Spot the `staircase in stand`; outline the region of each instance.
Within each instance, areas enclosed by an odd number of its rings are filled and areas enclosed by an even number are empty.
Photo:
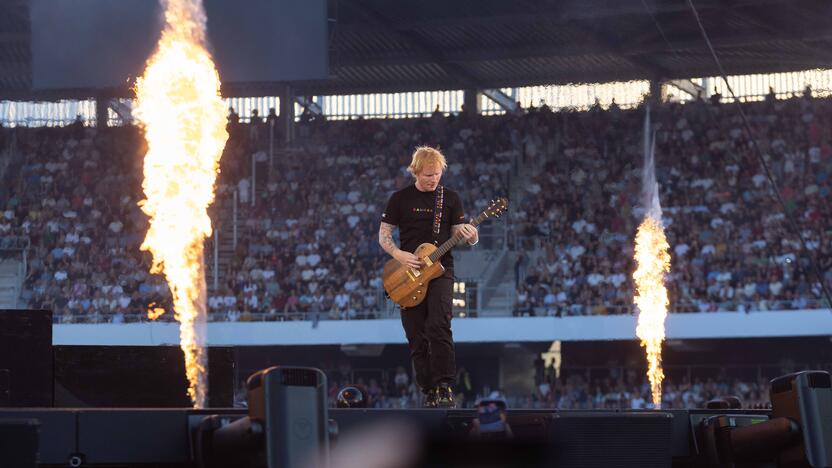
[[[511,316],[516,298],[515,265],[521,245],[510,245],[501,258],[492,276],[488,278],[481,297],[482,301],[479,314],[484,317]],[[541,172],[543,168],[538,164],[530,162],[524,163],[521,158],[517,165],[517,171],[513,173],[510,181],[509,210],[506,219],[507,223],[516,218],[514,214],[521,206],[526,194],[526,189],[532,182],[533,177]],[[543,252],[536,244],[531,250],[526,250],[528,261],[527,265],[534,265]],[[522,234],[515,231],[515,235]]]
[[[234,236],[233,199],[229,196],[217,199],[214,214],[215,235],[205,244],[206,280],[209,293],[222,292],[228,272],[235,255]],[[214,286],[214,240],[218,240],[217,275],[217,291]]]
[[[22,274],[23,269],[20,260],[12,259],[0,260],[0,309],[11,309],[19,307],[20,289],[23,281]]]

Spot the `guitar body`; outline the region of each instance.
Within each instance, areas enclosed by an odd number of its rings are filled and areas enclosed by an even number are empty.
[[[411,308],[420,304],[426,296],[430,281],[443,275],[445,270],[441,263],[441,257],[463,239],[462,232],[458,232],[440,246],[427,243],[420,244],[414,253],[424,264],[420,269],[414,269],[403,265],[393,258],[385,264],[382,275],[383,286],[391,300],[403,308]],[[488,207],[475,218],[469,222],[474,228],[485,219],[499,217],[507,207],[508,201],[503,197],[492,201]]]
[[[424,243],[417,248],[414,254],[428,264],[417,270],[406,266],[394,259],[389,260],[384,267],[382,276],[384,289],[392,300],[403,308],[413,308],[422,302],[426,296],[429,282],[434,279],[443,275],[445,270],[440,261],[430,262],[429,255],[438,249],[431,243]]]

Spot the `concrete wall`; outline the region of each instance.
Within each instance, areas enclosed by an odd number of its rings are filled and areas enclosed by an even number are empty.
[[[336,321],[320,321],[315,328],[311,322],[259,322],[209,323],[208,328],[208,345],[217,346],[292,345],[399,343],[406,343],[399,319],[384,320]],[[528,342],[598,340],[635,340],[635,316],[592,316],[558,318],[550,317],[453,319],[455,342]],[[806,310],[746,313],[717,313],[673,314],[666,320],[667,339],[778,337],[801,336],[832,336],[832,310]],[[174,323],[142,323],[138,324],[56,324],[53,328],[53,344],[60,345],[166,345],[178,343],[178,325]]]

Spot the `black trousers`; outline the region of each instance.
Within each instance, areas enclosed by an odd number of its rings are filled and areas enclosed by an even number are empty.
[[[416,382],[424,391],[441,383],[454,384],[456,372],[454,347],[451,328],[452,309],[453,271],[449,269],[444,275],[430,282],[425,300],[416,307],[400,310],[403,327],[408,340],[411,357],[416,376]]]

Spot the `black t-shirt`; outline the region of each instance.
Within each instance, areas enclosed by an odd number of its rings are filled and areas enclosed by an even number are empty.
[[[433,243],[433,215],[435,204],[436,191],[426,192],[419,191],[413,184],[392,194],[382,215],[381,221],[399,227],[400,247],[403,251],[414,252],[421,243]],[[445,187],[443,204],[442,217],[438,238],[439,246],[451,237],[451,225],[464,224],[466,221],[461,200],[458,193]],[[441,262],[446,269],[453,268],[453,258],[450,251],[442,257]]]

